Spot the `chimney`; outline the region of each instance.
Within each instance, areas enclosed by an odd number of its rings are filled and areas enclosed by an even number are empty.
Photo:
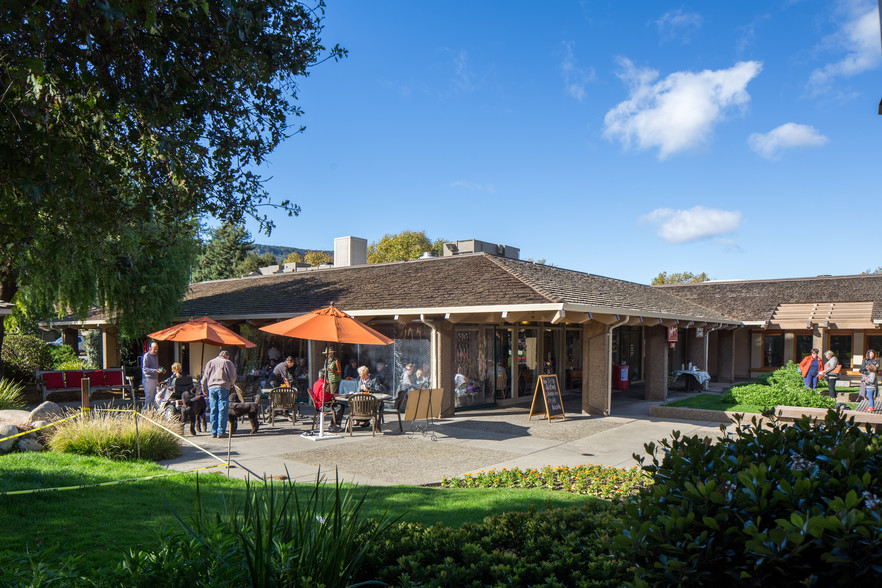
[[[334,267],[347,267],[367,264],[367,239],[350,236],[334,238]]]

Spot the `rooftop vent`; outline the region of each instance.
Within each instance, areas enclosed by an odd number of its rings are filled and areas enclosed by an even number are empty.
[[[435,252],[429,251],[425,252],[424,252],[420,258],[421,259],[426,259],[437,258],[438,256]]]
[[[470,240],[462,240],[444,243],[443,256],[451,256],[466,253],[486,253],[492,255],[514,259],[519,259],[519,249],[511,246],[499,244],[495,244],[474,239]]]
[[[334,238],[334,267],[347,267],[367,264],[367,239],[349,236]]]

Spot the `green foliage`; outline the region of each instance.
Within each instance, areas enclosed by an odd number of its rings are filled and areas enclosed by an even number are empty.
[[[342,488],[338,479],[331,493],[325,493],[319,477],[314,485],[305,489],[290,481],[278,483],[264,482],[263,486],[246,483],[244,498],[231,500],[228,508],[222,514],[202,510],[197,489],[196,512],[190,525],[183,524],[183,529],[167,535],[158,551],[130,553],[122,565],[120,579],[122,585],[149,586],[158,580],[166,585],[189,586],[348,586],[362,564],[367,549],[392,523],[385,515],[375,522],[360,514],[366,497],[364,491]]]
[[[442,250],[444,239],[439,239],[433,242],[426,235],[424,231],[403,231],[395,235],[387,234],[379,241],[370,244],[368,248],[368,263],[379,263],[417,259],[427,252],[433,252],[440,256],[443,252]]]
[[[90,580],[84,574],[84,567],[81,562],[82,556],[61,555],[55,548],[38,549],[34,552],[17,552],[10,550],[0,550],[0,585],[9,588],[27,588],[41,586],[49,586],[63,588],[73,588],[98,584],[94,580]]]
[[[0,381],[0,410],[21,409],[26,406],[23,396],[23,385],[7,379],[3,378]]]
[[[47,345],[37,336],[15,333],[9,333],[4,339],[0,357],[2,361],[6,377],[21,382],[34,382],[36,371],[49,369],[52,364],[52,357]]]
[[[123,338],[150,331],[157,318],[170,318],[189,281],[190,260],[180,256],[181,249],[192,245],[193,219],[207,216],[236,222],[251,215],[268,233],[274,225],[265,211],[268,206],[296,216],[300,209],[287,200],[274,204],[257,169],[281,142],[304,128],[290,123],[302,114],[296,103],[298,81],[325,55],[336,60],[347,53],[338,46],[326,52],[320,41],[325,5],[282,0],[258,0],[247,3],[110,0],[96,3],[36,0],[5,5],[0,43],[0,69],[4,77],[1,101],[6,116],[0,117],[0,144],[7,146],[0,161],[0,299],[14,302],[20,288],[37,288],[40,300],[50,300],[57,309],[84,315],[92,305],[107,306],[118,317]]]
[[[877,584],[882,552],[882,437],[849,423],[842,414],[829,410],[823,423],[814,426],[806,417],[791,426],[775,423],[740,425],[733,434],[714,443],[708,438],[682,437],[675,431],[673,439],[646,445],[653,462],[645,467],[656,482],[626,506],[626,515],[613,545],[618,553],[629,556],[636,567],[637,585],[728,586],[766,586],[773,585],[812,586]]]
[[[173,435],[142,418],[138,420],[137,430],[131,413],[111,412],[95,410],[85,413],[81,413],[79,417],[66,421],[51,429],[47,447],[53,451],[96,456],[119,460],[136,460],[140,450],[140,458],[155,461],[172,458],[180,454],[180,447],[177,440]],[[144,416],[159,422],[163,416],[153,411],[149,411]]]
[[[548,465],[539,470],[535,469],[505,468],[501,470],[493,469],[463,476],[443,479],[441,486],[459,488],[544,488],[559,490],[602,498],[618,498],[630,495],[649,483],[648,477],[640,470],[635,467],[630,470],[588,464],[574,467],[563,466],[555,467]]]
[[[699,274],[695,274],[691,272],[687,272],[673,273],[669,275],[665,272],[661,272],[651,280],[651,285],[677,284],[684,283],[699,283],[708,281],[710,279],[705,272]]]
[[[103,351],[102,336],[101,331],[92,329],[94,330],[81,331],[83,339],[84,352],[86,356],[85,367],[89,369],[96,369],[102,366]]]
[[[305,262],[312,266],[320,266],[320,265],[333,263],[333,256],[324,251],[317,251],[309,250],[304,256]]]
[[[79,369],[83,366],[79,361],[78,356],[71,346],[67,345],[49,345],[47,348],[51,357],[50,369],[54,370],[75,369]]]
[[[764,379],[769,384],[765,385],[758,382],[761,378],[757,378],[757,383],[743,385],[734,387],[724,395],[723,400],[735,402],[742,404],[768,408],[780,405],[805,407],[831,408],[837,404],[835,400],[816,391],[807,388],[796,364],[789,362],[784,366],[773,372]]]
[[[254,247],[250,233],[245,229],[244,224],[227,221],[220,226],[212,230],[210,240],[204,244],[202,253],[199,258],[197,268],[193,273],[193,281],[197,282],[240,277],[239,269],[245,262]]]
[[[503,585],[532,586],[621,586],[627,578],[627,565],[622,558],[609,557],[610,531],[621,511],[621,506],[593,499],[582,505],[559,509],[502,514],[488,517],[480,524],[469,523],[453,529],[438,525],[429,527],[413,524],[400,524],[370,544],[364,568],[357,579],[378,580],[393,586],[480,586]]]

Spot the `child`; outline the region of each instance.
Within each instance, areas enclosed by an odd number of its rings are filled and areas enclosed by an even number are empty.
[[[873,412],[877,386],[877,368],[873,363],[866,366],[867,372],[865,386],[866,396],[868,400],[868,405],[867,412]]]

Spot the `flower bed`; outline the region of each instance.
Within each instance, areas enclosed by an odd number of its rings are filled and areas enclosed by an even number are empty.
[[[548,465],[539,470],[535,469],[504,468],[500,470],[495,469],[467,474],[461,477],[446,478],[442,480],[442,487],[463,488],[481,487],[498,488],[545,488],[610,499],[630,495],[651,484],[650,477],[636,466],[630,469],[611,468],[599,465],[587,464],[574,467],[563,466],[555,467]]]

